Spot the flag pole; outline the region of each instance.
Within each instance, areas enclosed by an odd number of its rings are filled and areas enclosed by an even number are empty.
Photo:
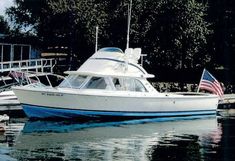
[[[99,28],[100,27],[96,26],[96,34],[95,41],[96,39],[95,44],[95,52],[97,52],[98,48],[98,36]]]
[[[132,4],[132,0],[130,0],[130,4],[128,4],[128,17],[127,21],[128,19],[127,26],[128,24],[127,29],[127,40],[126,49],[130,48],[129,47],[129,42],[130,28],[131,16]]]
[[[197,92],[198,94],[200,87],[199,89],[201,82],[201,81],[203,78],[203,76],[205,72],[205,68],[204,67],[203,72],[198,86]]]

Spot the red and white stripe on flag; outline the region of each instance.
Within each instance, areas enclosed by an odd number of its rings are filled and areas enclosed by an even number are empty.
[[[218,95],[218,96],[222,97],[224,93],[220,83],[205,69],[204,68],[203,74],[201,80],[199,84],[199,89],[203,89],[211,92]]]

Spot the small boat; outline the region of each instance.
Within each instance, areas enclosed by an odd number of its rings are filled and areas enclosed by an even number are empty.
[[[0,122],[4,122],[9,121],[9,116],[5,114],[1,115],[0,116]]]
[[[218,105],[217,112],[218,115],[224,117],[235,117],[235,95],[233,94],[225,94],[223,100],[220,101]]]
[[[134,49],[128,48],[124,53],[121,49],[112,47],[110,48],[103,48],[94,53],[77,71],[67,71],[68,76],[56,87],[43,85],[40,81],[23,86],[16,86],[12,88],[22,105],[24,111],[29,118],[36,118],[40,119],[51,118],[91,118],[95,119],[104,117],[109,119],[122,118],[126,119],[133,118],[156,117],[166,117],[204,115],[215,115],[219,99],[217,95],[205,93],[161,93],[156,90],[147,79],[155,77],[154,75],[147,73],[143,67],[137,63],[141,55],[141,49],[139,48]]]
[[[4,106],[7,105],[11,106],[20,105],[20,103],[17,98],[15,94],[12,90],[10,90],[6,91],[0,92],[0,106]]]
[[[9,121],[9,116],[5,114],[4,115],[0,115],[0,132],[5,132],[6,128],[7,127],[6,122]]]
[[[17,97],[11,88],[12,86],[30,84],[30,83],[34,83],[38,80],[35,80],[36,78],[43,81],[44,82],[43,80],[48,79],[52,75],[53,78],[53,74],[52,73],[32,72],[13,71],[9,73],[13,78],[12,77],[13,81],[11,83],[7,84],[3,87],[3,91],[1,92],[0,93],[0,112],[1,110],[3,111],[8,109],[16,109],[14,110],[23,109],[20,107],[20,103]],[[54,86],[55,81],[54,79],[53,84]],[[10,107],[11,105],[11,108],[4,108],[6,107]],[[4,88],[5,86],[8,88]],[[13,107],[14,105],[14,108]]]

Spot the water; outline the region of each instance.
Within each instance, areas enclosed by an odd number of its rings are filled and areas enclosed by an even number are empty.
[[[235,119],[231,118],[224,119],[213,116],[204,118],[185,120],[182,118],[177,120],[171,119],[166,120],[158,119],[152,119],[112,122],[84,122],[84,123],[45,121],[29,121],[26,119],[12,119],[6,132],[0,134],[0,160],[7,160],[11,161],[20,160],[69,160],[110,161],[114,160],[121,161],[198,161],[234,161],[235,157],[235,130]]]

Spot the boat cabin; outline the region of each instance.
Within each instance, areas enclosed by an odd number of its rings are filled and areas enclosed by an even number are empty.
[[[144,86],[143,82],[135,78],[107,77],[90,76],[82,75],[69,75],[59,86],[59,88],[67,88],[86,89],[101,89],[105,90],[122,91],[127,91],[144,92],[148,92],[149,90]],[[146,81],[145,84],[147,83]]]
[[[152,75],[147,73],[138,63],[141,53],[141,49],[127,49],[124,54],[121,49],[115,48],[104,48],[99,50],[93,55],[76,71],[68,71],[64,73],[69,74],[63,82],[58,86],[61,88],[66,88],[89,89],[99,89],[117,91],[126,91],[143,92],[156,91],[154,87],[145,79],[148,78],[155,77]]]

